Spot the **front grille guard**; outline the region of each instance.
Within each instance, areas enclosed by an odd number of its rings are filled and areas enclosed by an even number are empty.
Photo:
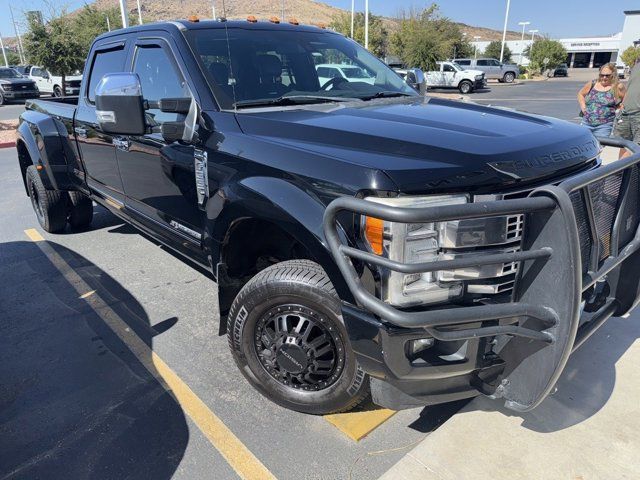
[[[351,197],[341,197],[331,202],[325,212],[323,225],[326,238],[333,257],[358,305],[373,313],[385,322],[404,328],[423,328],[436,339],[445,341],[462,340],[500,335],[508,335],[550,344],[558,340],[555,328],[565,315],[578,318],[581,294],[637,250],[640,245],[640,235],[638,231],[630,242],[620,250],[614,249],[598,268],[591,264],[584,275],[581,267],[580,240],[570,195],[610,175],[628,171],[640,161],[637,145],[618,138],[601,138],[600,143],[604,146],[626,148],[634,154],[624,159],[572,177],[558,185],[538,188],[526,198],[446,206],[417,208],[399,208]],[[475,257],[410,264],[395,261],[343,244],[339,235],[337,216],[342,211],[379,218],[388,221],[403,223],[425,223],[522,214],[526,215],[525,240],[521,251],[510,253],[484,253]],[[516,300],[509,303],[411,311],[400,310],[384,302],[365,289],[353,264],[352,258],[405,274],[433,272],[440,270],[515,262],[529,267],[520,269],[516,283]],[[556,267],[547,269],[547,275],[558,275],[568,282],[550,296],[563,297],[561,303],[571,303],[570,308],[553,308],[554,302],[545,302],[533,297],[531,293],[558,283],[556,278],[531,278],[533,270],[540,270],[537,275],[544,277],[544,267],[556,258]],[[523,317],[535,321],[506,325],[491,325],[465,329],[463,324]],[[568,333],[567,343],[574,344],[578,320]],[[615,225],[619,225],[622,219],[616,218]],[[530,294],[523,294],[522,289],[526,289]],[[616,215],[624,210],[619,208]]]
[[[630,157],[571,177],[557,186],[539,187],[526,198],[501,200],[470,204],[419,208],[399,208],[350,197],[339,198],[330,203],[324,215],[324,232],[332,255],[358,305],[379,317],[384,322],[406,328],[422,328],[435,339],[449,341],[496,337],[492,350],[505,362],[499,385],[485,385],[480,391],[495,398],[504,398],[506,408],[521,412],[531,410],[541,403],[553,389],[572,352],[611,315],[619,314],[636,302],[639,288],[629,292],[630,286],[609,293],[588,322],[580,325],[582,294],[640,249],[640,229],[637,210],[638,196],[636,191],[631,202],[630,185],[638,185],[639,146],[621,139],[599,139],[603,146],[626,148],[633,153]],[[478,256],[416,264],[399,263],[343,244],[340,237],[337,216],[342,210],[400,223],[425,223],[519,214],[525,214],[525,228],[520,251],[511,253],[486,253]],[[513,299],[510,303],[404,311],[388,305],[365,289],[351,259],[404,273],[416,273],[519,261]],[[581,240],[573,204],[570,195],[619,172],[623,173],[606,259],[599,255],[600,241],[593,241],[590,253],[583,255],[589,265],[582,269]],[[592,208],[588,208],[587,220],[593,233],[596,220]],[[386,361],[402,352],[383,351]],[[635,254],[630,270],[634,271],[640,260]],[[631,279],[630,285],[637,285],[637,280]]]

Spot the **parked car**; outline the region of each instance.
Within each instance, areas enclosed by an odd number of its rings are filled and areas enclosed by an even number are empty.
[[[568,77],[568,67],[566,63],[565,63],[558,65],[552,72],[552,76],[555,77],[561,76],[564,77]]]
[[[0,70],[0,105],[4,104],[8,101],[18,99],[30,99],[37,98],[41,95],[34,81],[25,78],[12,68],[2,67]]]
[[[41,67],[28,65],[30,66],[24,66],[25,75],[34,80],[41,92],[50,94],[57,97],[62,97],[62,77],[58,75],[53,75],[47,70]],[[70,96],[78,95],[82,78],[82,75],[67,75],[65,78],[65,95]]]
[[[622,64],[616,64],[616,69],[618,76],[619,79],[624,79],[626,75],[626,66]]]
[[[455,62],[436,62],[437,70],[426,72],[427,88],[452,88],[457,89],[463,94],[467,94],[471,93],[475,90],[484,88],[486,84],[484,72],[477,70],[467,70],[463,68]]]
[[[498,80],[500,82],[512,83],[516,79],[517,79],[520,73],[519,67],[514,64],[501,64],[498,60],[491,58],[479,58],[477,59],[467,58],[453,60],[464,68],[479,70],[485,73],[485,78]]]
[[[28,77],[30,66],[24,65],[13,65],[9,67],[12,68],[18,72],[20,74],[26,77]]]
[[[603,145],[630,147],[634,155],[604,167],[599,160],[601,145],[587,129],[564,121],[470,103],[421,96],[371,53],[338,33],[307,26],[265,22],[177,21],[141,25],[100,35],[90,49],[79,97],[28,101],[16,134],[20,173],[41,228],[52,233],[85,228],[93,221],[93,201],[212,273],[218,289],[219,312],[209,312],[227,338],[237,366],[259,392],[287,408],[317,414],[349,410],[372,394],[375,403],[395,409],[452,401],[484,394],[505,402],[506,407],[521,412],[534,408],[553,391],[571,353],[611,316],[622,316],[637,303],[639,288],[638,146],[619,139],[601,139]],[[312,58],[329,52],[371,73],[374,84],[340,78],[322,86]]]
[[[376,79],[366,70],[356,65],[342,64],[320,64],[315,66],[321,86],[324,85],[331,81],[334,85],[337,82],[333,79],[342,79],[348,82],[363,82],[373,85]]]

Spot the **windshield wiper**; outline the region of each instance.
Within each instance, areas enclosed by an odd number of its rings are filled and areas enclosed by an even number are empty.
[[[255,107],[264,106],[281,106],[307,104],[356,101],[360,101],[360,98],[350,97],[320,96],[320,95],[285,95],[280,97],[268,99],[245,100],[237,101],[232,105],[236,108]]]
[[[412,97],[417,96],[410,93],[393,91],[381,91],[369,96],[359,97],[364,101],[368,101],[374,99],[381,98],[404,97],[402,96]]]

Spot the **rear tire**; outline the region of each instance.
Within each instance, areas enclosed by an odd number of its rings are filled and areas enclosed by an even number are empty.
[[[6,101],[3,94],[1,92],[0,94],[0,106],[5,105]]]
[[[35,167],[32,165],[27,168],[26,175],[26,179],[27,187],[33,208],[41,227],[46,231],[50,233],[57,233],[65,229],[67,218],[68,198],[67,193],[55,190],[47,190],[41,180],[38,172]]]
[[[473,88],[473,86],[471,82],[467,80],[463,80],[459,85],[459,91],[463,94],[468,94],[472,92]]]
[[[68,192],[69,200],[69,212],[68,219],[70,226],[74,229],[80,229],[88,227],[91,224],[93,216],[93,203],[91,199],[83,193],[75,191]]]
[[[258,273],[242,289],[232,304],[229,314],[228,340],[235,361],[245,377],[264,396],[286,408],[309,414],[325,414],[351,410],[369,396],[369,378],[358,365],[342,320],[340,301],[327,275],[319,265],[307,260],[293,260],[275,264]]]
[[[509,83],[513,83],[513,82],[515,79],[515,74],[512,72],[506,72],[503,78],[504,82]]]

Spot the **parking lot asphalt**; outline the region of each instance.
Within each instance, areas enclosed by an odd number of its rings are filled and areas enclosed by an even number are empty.
[[[20,178],[15,148],[0,150],[0,278],[0,386],[0,479],[19,478],[183,478],[220,479],[243,478],[265,478],[242,472],[243,458],[227,446],[235,438],[255,458],[254,467],[263,467],[278,479],[368,479],[380,476],[418,442],[463,405],[458,404],[399,412],[357,444],[323,418],[300,414],[275,406],[251,388],[237,369],[229,353],[226,338],[217,336],[218,324],[215,285],[210,277],[148,240],[104,210],[97,207],[92,228],[84,232],[49,235],[40,230]],[[173,372],[194,396],[166,393]],[[143,344],[133,349],[124,339],[131,331]],[[113,322],[122,326],[121,331],[114,331]]]
[[[24,102],[16,102],[14,103],[10,103],[0,106],[0,121],[3,121],[17,119],[24,110],[25,106]]]

